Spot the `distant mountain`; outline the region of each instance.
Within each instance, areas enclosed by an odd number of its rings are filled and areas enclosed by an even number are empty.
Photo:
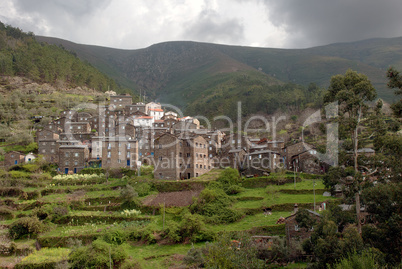
[[[36,36],[37,40],[53,44],[60,45],[76,54],[116,80],[122,85],[130,88],[137,92],[145,91],[149,99],[156,99],[176,105],[189,111],[193,111],[196,104],[201,107],[209,104],[200,105],[200,99],[210,96],[215,92],[224,89],[224,97],[214,96],[219,99],[231,99],[232,95],[242,95],[254,88],[252,95],[267,94],[271,86],[292,83],[307,86],[311,83],[315,83],[321,87],[328,87],[331,76],[344,73],[349,68],[367,75],[377,89],[379,97],[391,103],[393,99],[393,91],[386,87],[385,71],[391,65],[402,71],[402,37],[398,38],[374,39],[348,43],[341,43],[305,49],[281,49],[232,46],[193,42],[169,42],[153,45],[147,48],[135,50],[125,50],[78,44],[55,38]],[[243,90],[237,89],[234,93],[229,89],[237,87],[235,82],[247,76],[255,81],[246,84]],[[263,92],[255,90],[263,82]]]

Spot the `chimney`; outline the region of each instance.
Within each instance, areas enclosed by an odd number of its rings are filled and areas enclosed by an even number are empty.
[[[297,202],[294,206],[294,214],[296,214],[298,210],[298,206]]]

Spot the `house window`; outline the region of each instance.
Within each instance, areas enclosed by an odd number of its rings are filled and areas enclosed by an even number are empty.
[[[159,173],[159,177],[162,178],[163,178],[163,177],[162,173]]]
[[[212,150],[212,147],[209,147],[209,150]]]
[[[127,149],[131,149],[131,144],[128,144],[127,147]]]
[[[198,153],[196,153],[196,157],[198,157]]]
[[[209,157],[212,158],[212,154],[209,154]]]
[[[187,164],[187,168],[191,168],[191,165],[189,164]]]
[[[121,155],[121,153],[122,152],[118,151],[118,155]]]
[[[68,160],[67,162],[66,160],[65,165],[68,166],[69,164]]]
[[[161,156],[160,155],[159,160],[162,161],[163,157]]]
[[[206,169],[206,165],[204,165],[204,169]]]
[[[179,157],[182,157],[182,152],[180,152],[179,155]]]
[[[108,152],[107,155],[108,158],[111,158],[111,152]]]
[[[44,149],[43,148],[42,153],[46,153],[46,150]],[[12,155],[12,157],[13,157],[13,156]]]
[[[196,173],[196,177],[198,177],[198,173]]]
[[[77,160],[75,163],[74,161],[74,165],[77,166],[78,164]]]
[[[81,129],[81,126],[78,126],[78,129]]]
[[[67,151],[65,154],[65,157],[69,157],[69,153]]]
[[[196,143],[196,147],[198,147],[198,143]]]
[[[159,149],[162,149],[162,144],[159,144]]]
[[[299,227],[296,223],[295,227],[295,231],[299,231]]]
[[[198,168],[198,164],[196,164],[196,168]]]
[[[122,160],[118,159],[118,163],[121,163],[121,161]]]
[[[188,153],[187,152],[186,157],[190,157],[190,153]]]
[[[212,144],[212,141],[209,141],[209,144]]]
[[[74,153],[75,158],[76,157],[79,157],[79,153]]]
[[[235,144],[235,140],[233,138],[232,143],[233,144]]]
[[[54,149],[53,150],[52,148],[51,153],[54,153]]]

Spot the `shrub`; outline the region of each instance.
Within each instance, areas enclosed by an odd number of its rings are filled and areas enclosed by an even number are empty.
[[[144,182],[138,182],[140,183],[135,182],[134,189],[138,194],[139,197],[143,197],[148,195],[151,189],[151,187],[148,183]]]
[[[79,174],[87,174],[91,175],[95,174],[98,175],[105,174],[105,169],[101,168],[85,168],[80,171],[79,170]]]
[[[30,174],[26,172],[22,171],[9,171],[9,175],[12,176],[10,177],[15,179],[22,178],[29,178],[30,176]]]
[[[214,189],[206,188],[201,192],[199,197],[195,199],[194,203],[190,207],[191,213],[197,213],[207,217],[207,221],[213,223],[228,223],[233,222],[241,218],[242,214],[235,210],[230,208],[234,200],[228,196],[222,189]]]
[[[134,199],[138,197],[138,193],[136,192],[132,186],[128,185],[126,185],[126,187],[121,190],[120,195],[121,199],[125,202],[130,202],[134,200]]]
[[[42,231],[43,227],[42,223],[35,217],[24,217],[19,219],[11,224],[9,230],[9,234],[11,238],[18,239],[27,236],[31,236],[35,237]]]
[[[242,186],[236,185],[232,185],[228,187],[225,191],[228,195],[232,195],[240,193],[244,191],[244,188],[240,187]]]
[[[79,247],[75,249],[70,253],[69,257],[69,261],[71,265],[71,268],[109,268],[109,250],[110,252],[111,262],[113,268],[119,268],[126,259],[127,255],[123,247],[118,245],[109,244],[103,240],[99,239],[93,241],[91,245]]]
[[[126,233],[119,228],[116,228],[109,230],[104,234],[103,239],[106,242],[110,244],[116,245],[120,245],[126,242],[127,237]]]
[[[10,209],[6,207],[2,206],[0,208],[0,220],[7,220],[14,219],[15,217],[15,216],[14,212]]]
[[[49,173],[34,173],[36,174],[31,174],[30,177],[32,180],[38,180],[42,181],[51,180],[52,178],[51,174]]]

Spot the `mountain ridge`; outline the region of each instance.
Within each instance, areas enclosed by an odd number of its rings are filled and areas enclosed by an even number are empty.
[[[145,91],[150,99],[162,99],[184,108],[190,106],[193,100],[203,94],[207,87],[212,88],[226,83],[230,73],[234,77],[240,77],[250,72],[255,72],[259,73],[276,84],[287,83],[301,84],[306,87],[311,83],[315,83],[321,87],[327,87],[333,75],[344,73],[349,68],[367,75],[378,91],[378,96],[388,102],[393,102],[393,91],[387,88],[386,83],[385,71],[391,65],[398,69],[402,69],[402,37],[390,38],[375,38],[353,42],[345,42],[301,49],[262,48],[243,46],[236,46],[190,41],[171,41],[154,44],[148,47],[133,50],[109,48],[100,46],[78,44],[66,40],[37,36],[37,40],[53,44],[60,45],[73,52],[125,86],[131,88],[134,92]]]

